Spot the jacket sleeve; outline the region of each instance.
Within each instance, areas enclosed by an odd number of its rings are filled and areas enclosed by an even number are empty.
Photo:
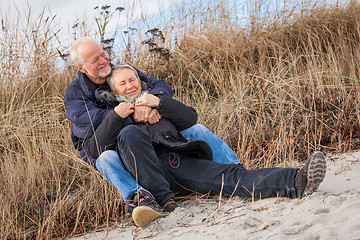
[[[101,153],[107,150],[115,149],[118,136],[121,130],[123,125],[124,119],[119,116],[115,111],[111,111],[98,127],[96,128],[95,133],[92,137],[84,139],[84,148],[87,154],[93,158],[97,159]]]
[[[176,127],[177,131],[181,131],[190,127],[196,124],[197,122],[197,114],[195,110],[176,100],[169,97],[164,96],[160,96],[160,102],[158,106],[156,108],[159,112],[161,114],[165,117],[172,121]]]
[[[91,137],[93,133],[92,128],[96,129],[99,125],[106,117],[112,110],[102,109],[94,102],[82,96],[82,92],[80,88],[72,87],[69,86],[66,90],[64,98],[64,103],[66,110],[66,117],[71,121],[73,126],[72,130],[75,136],[82,139],[86,137]]]
[[[158,96],[165,96],[172,97],[173,92],[172,90],[166,81],[157,79],[158,78],[150,77],[146,77],[146,75],[137,69],[136,69],[140,79],[148,83],[150,87],[151,86],[152,86],[150,91],[148,92],[151,94]]]

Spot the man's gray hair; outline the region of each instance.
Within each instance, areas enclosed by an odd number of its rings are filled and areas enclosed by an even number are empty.
[[[81,44],[89,42],[93,42],[97,43],[95,40],[89,37],[83,37],[81,38],[80,38],[73,43],[70,51],[70,55],[73,62],[75,66],[80,66],[82,67],[84,63],[84,59],[83,58],[79,56],[78,52],[78,48]]]
[[[110,87],[110,88],[113,93],[117,93],[116,92],[114,85],[114,81],[113,78],[114,74],[124,69],[129,69],[133,71],[136,77],[140,82],[140,79],[138,75],[137,70],[133,67],[127,64],[117,64],[119,65],[114,65],[112,68],[111,74],[107,77],[107,82]]]

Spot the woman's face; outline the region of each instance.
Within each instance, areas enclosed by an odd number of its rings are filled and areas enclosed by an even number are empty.
[[[127,98],[134,98],[138,96],[141,92],[141,85],[135,74],[131,69],[125,68],[124,68],[115,73],[113,77],[114,85],[114,87],[116,91],[115,96],[121,95]]]

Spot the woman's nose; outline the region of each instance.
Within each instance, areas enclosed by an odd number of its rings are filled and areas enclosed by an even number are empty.
[[[128,83],[127,82],[126,87],[127,89],[131,89],[133,87],[132,84]]]

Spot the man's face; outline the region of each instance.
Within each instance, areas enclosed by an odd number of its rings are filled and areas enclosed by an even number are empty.
[[[117,96],[119,95],[123,96],[127,98],[134,98],[138,96],[141,92],[141,85],[135,74],[131,69],[125,68],[124,68],[114,74],[113,79],[114,83],[114,87],[116,91],[115,95]]]
[[[100,45],[95,42],[89,41],[91,42],[86,42],[79,46],[78,48],[78,52],[79,56],[83,59],[83,65],[82,67],[78,67],[79,71],[80,71],[86,74],[94,81],[94,78],[104,78],[110,74],[111,70],[109,63],[109,59],[105,52],[104,51],[100,46]]]

